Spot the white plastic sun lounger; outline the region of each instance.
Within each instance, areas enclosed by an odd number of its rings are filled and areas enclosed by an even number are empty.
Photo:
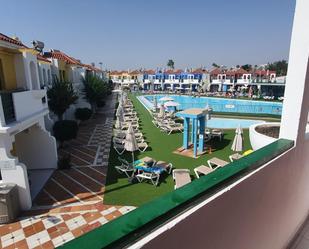
[[[117,166],[115,166],[116,171],[119,173],[125,173],[127,177],[132,177],[132,176],[134,172],[134,168],[132,163],[128,163],[125,159],[118,157],[118,159],[121,163],[121,165]]]
[[[113,147],[118,154],[121,155],[123,154],[125,150],[124,145],[123,143],[119,143],[114,141],[113,143]],[[138,150],[141,152],[145,152],[148,147],[148,144],[145,142],[139,142],[138,145]]]
[[[175,182],[175,184],[174,188],[177,189],[191,182],[190,171],[189,169],[174,169],[173,172],[173,178]]]
[[[159,181],[160,175],[160,174],[155,173],[151,172],[153,173],[145,172],[141,172],[137,174],[136,177],[140,183],[141,182],[144,180],[150,180],[153,185],[157,186]]]
[[[230,163],[228,162],[223,160],[216,157],[209,159],[207,162],[210,168],[214,169],[218,167],[223,167],[228,164]]]
[[[194,169],[195,174],[197,178],[199,178],[201,174],[202,175],[206,175],[214,171],[215,170],[211,168],[204,165],[201,165],[195,168]]]

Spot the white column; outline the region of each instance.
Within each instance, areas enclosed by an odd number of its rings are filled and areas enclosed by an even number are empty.
[[[309,15],[308,17],[309,4],[309,0],[298,0],[296,3],[290,49],[289,58],[289,62],[285,92],[285,99],[283,105],[282,117],[280,134],[280,138],[285,138],[297,141],[300,126],[302,103],[303,105],[304,97],[305,81],[307,69],[307,65],[309,53],[309,34],[308,30],[309,24]]]

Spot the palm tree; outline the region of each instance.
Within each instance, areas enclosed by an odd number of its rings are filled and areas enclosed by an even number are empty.
[[[110,86],[109,82],[107,82],[96,75],[88,74],[82,79],[84,86],[84,87],[83,91],[85,95],[84,98],[88,101],[91,106],[93,113],[96,111],[97,105],[99,102],[103,100],[110,91]]]
[[[55,78],[52,84],[52,86],[48,88],[47,92],[49,109],[57,115],[59,121],[63,119],[63,115],[68,108],[77,101],[78,97],[73,88],[72,83],[58,80],[58,78]]]
[[[167,67],[171,68],[169,69],[174,69],[174,64],[175,64],[173,60],[171,59],[169,59],[167,63]]]

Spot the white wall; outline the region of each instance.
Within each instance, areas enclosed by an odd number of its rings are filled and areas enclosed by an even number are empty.
[[[264,124],[259,124],[251,125],[249,128],[249,135],[251,147],[254,149],[252,150],[257,150],[277,140],[276,138],[270,137],[260,133],[256,131],[256,127],[261,126],[272,126],[278,124],[276,125],[280,126],[280,123],[262,123]]]
[[[46,90],[35,90],[33,91],[25,91],[13,93],[13,99],[15,112],[16,120],[20,121],[33,115],[47,108],[47,104],[42,104],[42,99],[45,95],[46,94]]]
[[[282,124],[280,133],[280,137],[285,137],[296,141],[299,131],[301,106],[302,106],[304,99],[303,91],[304,87],[307,68],[307,64],[309,55],[309,34],[308,30],[309,24],[309,19],[308,14],[309,4],[309,0],[296,0],[296,13],[294,19],[291,41],[289,59],[289,63],[285,89],[285,96],[282,114]]]
[[[38,124],[30,127],[30,128],[19,133],[15,137],[16,153],[19,160],[26,165],[27,169],[52,169],[57,168],[57,152],[56,141],[54,137],[50,136],[49,132],[45,131],[45,127],[43,130]]]
[[[51,75],[48,75],[48,73],[51,74],[51,65],[47,63],[43,63],[39,61],[38,60],[39,67],[42,73],[42,80],[41,85],[48,86],[51,82]],[[45,78],[44,75],[44,69],[45,71]]]
[[[18,187],[19,199],[19,203],[22,210],[26,210],[30,209],[32,204],[29,184],[26,166],[23,163],[19,162],[17,158],[13,157],[10,153],[12,149],[12,145],[13,139],[7,134],[0,134],[0,155],[1,161],[10,161],[15,164],[15,168],[11,169],[1,169],[2,183],[15,183]]]
[[[37,63],[37,58],[35,53],[29,52],[23,52],[23,60],[25,75],[26,82],[27,88],[28,90],[39,89],[40,89],[40,83],[38,70]],[[30,66],[33,65],[34,63],[34,66]]]
[[[30,89],[31,86],[29,85],[27,85],[25,69],[24,64],[23,55],[21,54],[16,54],[14,60],[15,58],[15,62],[16,78],[17,88]]]

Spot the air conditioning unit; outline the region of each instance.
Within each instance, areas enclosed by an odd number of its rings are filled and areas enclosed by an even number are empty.
[[[20,210],[17,185],[12,183],[8,183],[4,184],[0,184],[0,224],[8,223],[14,221],[18,215],[20,211]]]

